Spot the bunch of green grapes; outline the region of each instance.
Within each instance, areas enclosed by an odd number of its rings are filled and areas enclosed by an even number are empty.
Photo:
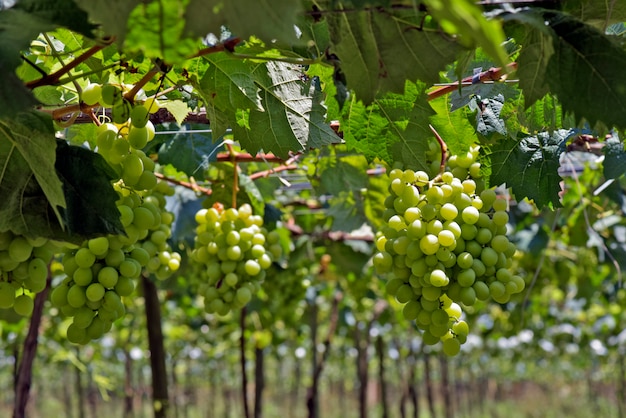
[[[30,316],[34,306],[32,295],[41,292],[45,288],[48,275],[48,265],[52,259],[55,252],[59,250],[57,244],[45,238],[38,238],[34,239],[14,234],[10,231],[0,232],[0,308],[7,309],[12,308],[18,314],[24,316]]]
[[[126,315],[122,298],[131,295],[135,288],[135,282],[144,270],[163,280],[177,270],[180,264],[180,255],[172,251],[168,243],[173,215],[165,210],[165,195],[174,191],[167,183],[161,181],[151,191],[141,193],[122,187],[118,182],[115,186],[120,198],[117,203],[121,221],[126,231],[126,236],[109,235],[88,240],[78,247],[67,251],[62,260],[63,269],[66,277],[60,285],[54,289],[51,295],[51,301],[64,315],[73,318],[67,333],[68,340],[74,343],[85,344],[91,340],[99,338],[111,328],[112,322]]]
[[[254,215],[250,204],[245,204],[237,208],[224,209],[215,207],[200,210],[195,217],[198,224],[192,258],[198,262],[206,265],[206,282],[201,292],[204,297],[205,309],[208,313],[216,313],[224,316],[231,310],[240,309],[246,305],[258,290],[274,260],[282,255],[282,248],[279,243],[279,235],[276,231],[268,232],[263,226],[262,216]]]
[[[492,299],[505,304],[513,294],[521,292],[526,285],[523,279],[509,271],[516,248],[507,238],[507,200],[498,197],[492,188],[478,193],[476,182],[467,174],[476,174],[475,158],[477,152],[475,147],[466,156],[451,158],[452,171],[446,171],[432,181],[425,172],[395,169],[390,172],[391,182],[384,217],[387,224],[376,240],[377,251],[373,261],[378,273],[390,273],[391,277],[387,285],[388,292],[404,305],[403,312],[406,318],[414,321],[423,332],[424,343],[432,344],[442,341],[444,353],[451,355],[457,354],[469,331],[467,323],[463,321],[461,305],[471,306],[478,300]],[[456,175],[464,176],[462,181]]]

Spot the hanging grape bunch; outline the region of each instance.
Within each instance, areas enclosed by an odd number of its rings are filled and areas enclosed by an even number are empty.
[[[404,305],[403,314],[423,331],[423,342],[432,346],[442,340],[444,354],[456,355],[467,338],[469,327],[462,317],[462,305],[471,306],[478,300],[484,301],[490,298],[499,303],[506,303],[513,294],[521,292],[525,286],[523,278],[509,272],[516,246],[507,239],[507,200],[498,197],[492,188],[478,192],[476,179],[480,176],[480,165],[476,160],[480,148],[474,145],[466,155],[449,157],[444,170],[431,179],[426,172],[394,169],[390,173],[390,193],[385,202],[386,210],[383,219],[388,223],[376,240],[377,251],[373,260],[377,272],[391,274],[386,290]]]
[[[191,255],[194,260],[205,265],[207,281],[201,293],[204,297],[205,309],[208,313],[217,313],[224,316],[231,310],[240,309],[246,305],[258,290],[274,260],[281,256],[282,248],[279,244],[279,234],[275,231],[268,232],[263,226],[263,217],[253,214],[250,204],[244,204],[237,208],[213,207],[209,209],[201,209],[195,216],[198,225],[196,230],[195,247]]]
[[[126,235],[109,235],[84,241],[78,248],[70,248],[65,252],[62,262],[65,278],[52,292],[51,301],[64,315],[73,319],[67,330],[67,340],[82,345],[100,337],[111,328],[113,322],[126,314],[122,298],[131,295],[136,287],[135,282],[144,271],[164,280],[179,268],[181,258],[179,254],[172,251],[167,241],[171,234],[172,214],[165,210],[165,196],[173,194],[174,190],[164,181],[158,181],[154,173],[155,163],[141,150],[154,136],[154,128],[148,120],[149,110],[154,103],[136,105],[131,109],[130,105],[123,97],[122,90],[115,86],[92,84],[83,90],[83,100],[88,104],[100,103],[112,108],[113,122],[99,125],[96,150],[118,172],[119,180],[113,185],[119,197],[116,203]]]

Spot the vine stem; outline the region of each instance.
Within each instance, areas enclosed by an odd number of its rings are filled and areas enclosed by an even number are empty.
[[[249,405],[247,393],[247,389],[248,383],[247,379],[246,364],[245,341],[245,322],[247,311],[245,306],[241,309],[240,322],[240,329],[241,333],[240,340],[240,362],[242,381],[242,392],[244,412],[244,418],[249,418],[250,416]]]
[[[431,130],[435,136],[440,146],[441,150],[441,160],[440,164],[439,173],[436,177],[441,177],[445,170],[445,165],[446,165],[448,149],[446,144],[445,142],[433,126],[429,124],[429,126]]]
[[[62,76],[66,74],[80,64],[85,61],[96,53],[112,43],[115,39],[112,37],[99,44],[93,46],[73,60],[73,61],[65,65],[55,72],[33,81],[26,83],[26,87],[30,89],[46,85],[52,85],[58,82]]]
[[[433,100],[439,97],[443,96],[456,90],[459,88],[459,84],[464,85],[468,83],[473,84],[488,81],[500,81],[510,73],[517,69],[517,62],[513,62],[504,67],[493,67],[477,75],[464,78],[459,82],[455,82],[448,85],[442,86],[428,93],[428,100]]]
[[[201,193],[207,195],[211,195],[213,190],[200,186],[194,182],[188,182],[179,180],[172,178],[166,176],[161,173],[155,172],[155,176],[160,179],[168,182],[174,184],[187,188],[196,192]]]

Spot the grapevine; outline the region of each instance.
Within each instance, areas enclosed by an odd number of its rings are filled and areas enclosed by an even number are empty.
[[[384,222],[388,223],[376,240],[377,251],[373,260],[378,273],[390,273],[391,278],[387,284],[388,293],[404,304],[403,314],[423,331],[423,342],[431,345],[442,341],[444,352],[449,355],[457,355],[470,330],[462,315],[462,306],[472,306],[479,300],[484,301],[490,298],[500,303],[506,303],[512,295],[521,292],[525,286],[523,278],[509,271],[516,248],[507,238],[507,201],[497,196],[494,189],[478,190],[476,178],[480,176],[480,165],[476,160],[480,148],[474,145],[467,154],[448,158],[445,169],[433,178],[423,171],[393,169],[390,173],[389,195],[385,202]]]

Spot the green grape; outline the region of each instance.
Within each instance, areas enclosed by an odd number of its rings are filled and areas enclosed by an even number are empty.
[[[78,344],[85,344],[89,341],[85,329],[78,327],[72,323],[67,329],[67,338],[71,343]]]
[[[113,106],[111,112],[112,121],[117,124],[126,124],[130,116],[131,110],[131,104],[126,100],[124,98],[121,102]]]
[[[101,87],[101,93],[102,99],[100,103],[107,107],[112,107],[115,105],[120,104],[123,100],[123,94],[121,90],[117,87],[110,84],[106,84]]]
[[[141,128],[145,127],[149,117],[149,109],[142,105],[138,105],[133,107],[130,115],[131,123],[134,128]],[[144,148],[142,147],[135,147],[138,148]],[[132,146],[132,141],[131,144]]]
[[[85,304],[86,302],[85,287],[75,284],[70,287],[67,293],[67,301],[70,306],[74,308],[79,308]]]
[[[90,268],[94,263],[96,259],[96,255],[87,248],[82,247],[76,252],[74,256],[75,261],[78,267],[83,268]]]
[[[87,328],[92,322],[95,316],[95,312],[88,307],[85,306],[77,309],[74,315],[72,324],[76,327],[83,329]]]
[[[104,255],[108,252],[109,248],[109,239],[106,237],[100,237],[88,240],[88,249],[96,256],[100,256]]]
[[[121,177],[124,182],[126,186],[134,186],[138,181],[144,171],[143,163],[142,159],[136,153],[131,153],[125,156],[121,162],[122,166],[122,175]]]
[[[445,340],[444,340],[442,344],[442,350],[446,355],[451,356],[456,356],[460,351],[461,345],[458,339],[454,338],[449,338]]]
[[[4,281],[0,281],[0,308],[5,309],[11,308],[14,304],[16,298],[15,293],[15,288],[9,283]]]
[[[115,292],[119,295],[123,297],[125,296],[129,296],[133,293],[135,289],[135,285],[134,281],[130,278],[125,276],[120,276],[117,282],[114,287]]]
[[[22,262],[27,260],[31,255],[33,247],[26,238],[20,236],[16,236],[9,245],[8,249],[9,257],[13,260],[17,262]]]
[[[102,99],[102,85],[95,83],[91,83],[84,88],[83,89],[81,95],[81,100],[86,104],[91,106],[99,103]]]
[[[98,282],[105,288],[109,289],[113,288],[116,284],[119,278],[119,274],[116,268],[110,266],[106,266],[99,271],[98,276]]]
[[[144,122],[144,126],[138,127],[133,124],[130,129],[127,138],[129,143],[132,148],[137,149],[143,149],[147,144],[150,133]],[[131,121],[135,121],[134,120],[131,115]]]
[[[105,291],[105,287],[100,283],[91,283],[86,289],[85,294],[88,301],[96,302],[101,300],[103,298]]]
[[[133,210],[133,225],[142,230],[146,230],[151,228],[154,225],[155,221],[154,215],[152,213],[149,209],[142,207],[138,207]]]

